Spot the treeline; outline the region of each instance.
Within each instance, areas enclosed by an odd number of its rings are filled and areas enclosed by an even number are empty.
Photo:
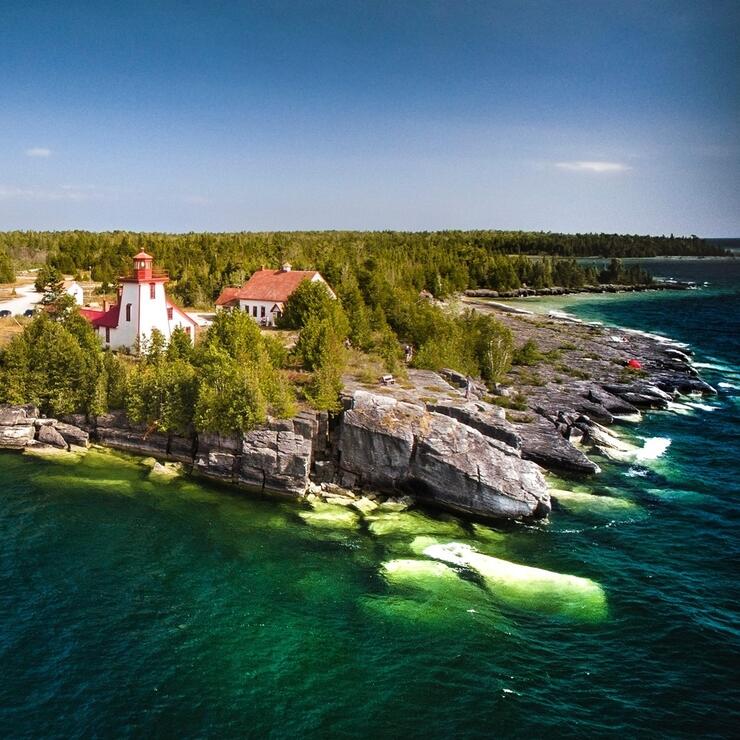
[[[522,287],[578,286],[599,280],[593,268],[579,266],[575,259],[588,256],[615,257],[724,254],[722,249],[695,237],[661,237],[607,234],[555,234],[540,232],[469,231],[417,232],[342,232],[200,233],[180,234],[70,231],[66,232],[0,232],[0,254],[4,248],[17,264],[28,264],[29,256],[45,255],[46,262],[67,274],[91,271],[92,279],[111,284],[130,267],[131,256],[143,249],[154,254],[160,267],[168,270],[173,281],[169,291],[186,306],[209,307],[224,286],[242,284],[254,270],[288,261],[299,269],[319,269],[332,285],[347,268],[353,271],[362,286],[367,274],[378,274],[394,285],[403,283],[417,291],[426,290],[438,298],[469,288],[512,289]]]
[[[44,414],[55,417],[72,413],[82,413],[93,416],[112,410],[124,409],[133,421],[144,424],[152,431],[188,433],[194,430],[223,433],[250,429],[270,415],[279,417],[292,416],[296,407],[295,387],[283,376],[282,367],[287,360],[287,353],[276,339],[262,335],[255,323],[243,313],[221,313],[196,347],[182,330],[176,330],[168,344],[156,330],[136,357],[123,356],[103,349],[91,326],[68,300],[62,299],[50,309],[42,312],[0,352],[0,402],[15,404],[31,403],[38,406]]]

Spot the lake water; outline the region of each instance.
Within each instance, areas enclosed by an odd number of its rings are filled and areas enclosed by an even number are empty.
[[[710,283],[700,291],[561,299],[556,307],[584,318],[659,332],[690,344],[707,380],[720,389],[717,399],[687,399],[671,413],[657,412],[622,431],[641,450],[623,461],[598,460],[605,472],[594,481],[552,481],[575,492],[607,494],[609,499],[574,498],[558,506],[546,523],[475,528],[448,517],[405,516],[373,522],[339,517],[305,521],[300,507],[184,480],[157,484],[136,460],[94,451],[81,464],[37,461],[9,453],[0,455],[0,734],[4,737],[310,737],[351,736],[406,737],[730,737],[737,728],[738,598],[740,331],[740,272],[735,262],[706,261],[650,262],[656,274]],[[464,542],[493,557],[589,579],[596,585],[581,590],[582,581],[523,581],[516,572],[496,582],[443,568],[411,572],[409,564],[431,543]],[[399,570],[383,570],[383,563],[400,559]]]

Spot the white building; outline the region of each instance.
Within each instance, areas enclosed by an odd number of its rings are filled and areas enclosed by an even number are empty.
[[[194,342],[197,325],[195,320],[171,302],[166,296],[165,285],[169,280],[167,273],[153,269],[153,257],[142,251],[133,258],[133,274],[119,278],[118,298],[117,303],[102,310],[81,309],[80,313],[90,321],[106,347],[119,350],[125,349],[132,350],[148,341],[154,329],[159,330],[168,342],[174,329],[181,326]]]
[[[82,306],[84,303],[84,292],[82,287],[75,280],[66,280],[63,284],[65,294],[73,297],[78,306]]]
[[[285,302],[304,280],[324,283],[333,299],[337,297],[318,271],[293,271],[289,263],[285,263],[280,270],[270,270],[262,269],[254,273],[246,284],[240,288],[236,287],[224,288],[216,303],[216,308],[237,308],[247,312],[255,321],[264,326],[274,326],[283,309]]]

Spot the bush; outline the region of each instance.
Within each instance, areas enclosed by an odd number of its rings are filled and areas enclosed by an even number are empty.
[[[513,353],[512,364],[517,365],[532,366],[543,360],[543,356],[533,339],[529,339],[521,346],[515,349]]]

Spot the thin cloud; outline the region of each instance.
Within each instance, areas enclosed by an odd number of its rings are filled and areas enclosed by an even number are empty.
[[[578,172],[603,173],[612,173],[628,171],[630,167],[622,163],[605,161],[568,161],[564,162],[559,162],[555,164],[556,167],[563,170]]]
[[[45,158],[50,157],[52,152],[51,149],[43,147],[33,147],[25,150],[25,152],[28,157]]]
[[[198,195],[192,195],[186,196],[183,199],[185,203],[193,205],[207,205],[211,203],[210,199],[206,197]]]
[[[41,201],[77,201],[98,200],[102,198],[103,194],[99,192],[92,186],[77,186],[65,185],[48,189],[27,188],[14,186],[0,185],[0,200]]]

